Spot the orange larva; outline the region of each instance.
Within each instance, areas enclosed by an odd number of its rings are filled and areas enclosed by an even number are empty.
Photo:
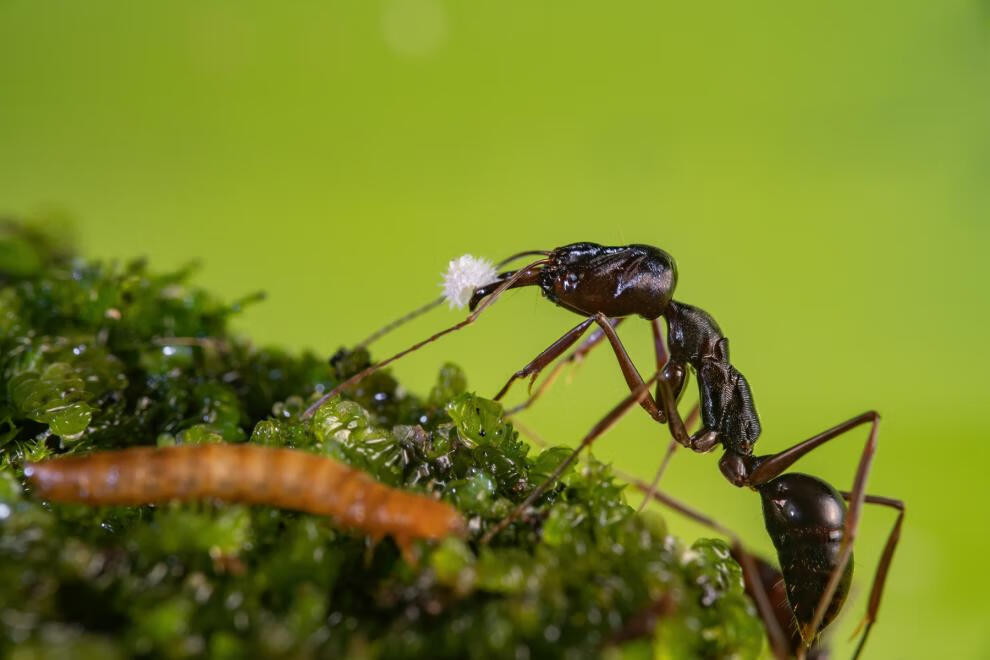
[[[98,505],[135,505],[214,498],[224,501],[263,505],[329,516],[342,526],[363,531],[374,539],[390,534],[408,558],[411,541],[465,534],[465,522],[459,512],[448,504],[424,495],[406,492],[383,485],[364,472],[349,467],[335,460],[302,451],[247,444],[204,444],[162,448],[144,447],[59,458],[25,465],[25,473],[38,496],[50,500]]]

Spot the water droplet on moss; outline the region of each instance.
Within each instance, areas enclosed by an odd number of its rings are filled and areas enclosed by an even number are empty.
[[[448,484],[445,491],[445,496],[460,509],[469,513],[483,513],[488,510],[489,504],[496,492],[495,483],[491,475],[484,471],[476,468],[471,468],[465,478],[453,481]]]
[[[87,404],[81,403],[67,405],[64,409],[52,412],[47,415],[52,432],[66,440],[75,440],[86,429],[92,418],[93,411]]]

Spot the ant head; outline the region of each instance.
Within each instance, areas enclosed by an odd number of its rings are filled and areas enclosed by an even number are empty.
[[[544,294],[552,301],[572,311],[587,315],[602,313],[611,317],[636,315],[649,319],[659,318],[670,302],[677,282],[676,265],[671,255],[657,248],[645,245],[607,246],[585,242],[567,245],[551,251],[539,282]]]
[[[511,288],[535,285],[539,283],[539,276],[546,259],[540,259],[517,271],[506,271],[498,274],[498,269],[513,261],[525,256],[549,256],[548,251],[528,250],[511,256],[494,265],[483,259],[482,267],[478,267],[474,258],[466,255],[457,261],[452,261],[445,279],[445,299],[454,300],[447,289],[455,289],[458,293],[458,304],[451,303],[451,307],[463,307],[465,303],[473,313],[482,300],[492,294],[508,279],[512,279]],[[460,266],[466,257],[470,262],[470,272]],[[451,282],[457,282],[454,287]]]

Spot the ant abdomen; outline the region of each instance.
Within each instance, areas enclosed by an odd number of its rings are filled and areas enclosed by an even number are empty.
[[[842,495],[826,482],[808,475],[797,473],[786,473],[758,487],[762,497],[765,524],[777,551],[791,609],[802,629],[811,623],[832,574],[838,563],[846,516],[846,508]],[[853,572],[853,562],[850,558],[819,626],[819,631],[829,624],[839,612],[848,592]]]

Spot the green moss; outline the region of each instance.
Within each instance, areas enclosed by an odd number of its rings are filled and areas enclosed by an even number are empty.
[[[608,467],[590,459],[579,464],[487,548],[477,540],[551,473],[569,453],[562,446],[534,452],[518,435],[498,404],[471,394],[463,371],[447,363],[426,399],[405,392],[388,372],[377,373],[304,420],[301,412],[324,391],[371,363],[366,350],[340,351],[330,360],[255,347],[227,331],[227,320],[245,303],[226,305],[186,282],[191,270],[157,275],[142,262],[100,264],[74,259],[57,240],[5,224],[0,244],[0,654],[21,657],[231,657],[506,657],[586,656],[753,657],[760,653],[763,633],[742,590],[740,571],[721,542],[700,541],[687,550],[668,534],[656,514],[634,514]],[[135,445],[195,444],[220,441],[254,443],[313,452],[346,462],[395,487],[436,494],[458,507],[470,521],[470,537],[423,545],[417,566],[405,564],[391,540],[375,543],[358,533],[341,531],[328,519],[268,508],[206,502],[160,506],[95,508],[39,502],[23,485],[23,461]]]

